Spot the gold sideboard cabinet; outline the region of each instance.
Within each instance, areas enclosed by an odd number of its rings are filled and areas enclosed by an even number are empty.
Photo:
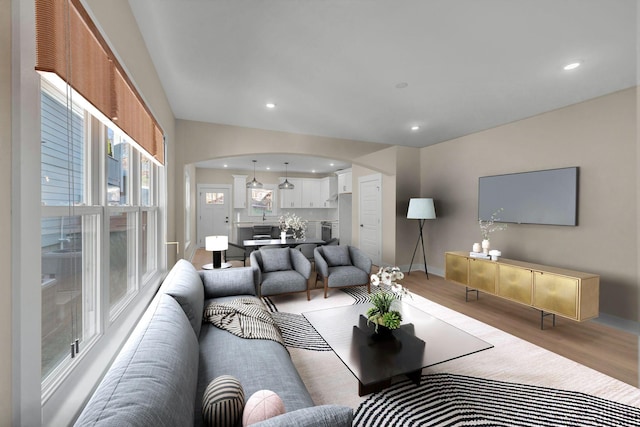
[[[599,313],[599,276],[594,274],[501,258],[497,261],[492,261],[470,257],[467,252],[446,252],[445,257],[445,279],[463,285],[469,288],[491,294],[538,309],[542,315],[549,314],[557,315],[579,321],[583,321],[597,317]]]
[[[468,258],[469,270],[469,286],[481,291],[492,294],[496,294],[496,288],[497,266],[495,262],[474,258]]]

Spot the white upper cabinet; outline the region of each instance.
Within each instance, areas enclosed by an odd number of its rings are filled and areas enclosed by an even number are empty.
[[[321,184],[320,192],[321,198],[322,207],[327,208],[337,208],[337,196],[338,192],[337,189],[338,185],[337,181],[338,181],[337,177],[325,177],[320,180]]]
[[[280,190],[280,209],[305,208],[317,208],[321,209],[337,207],[337,200],[329,200],[337,195],[337,177],[327,177],[319,179],[309,178],[287,178],[295,187],[291,190]],[[280,182],[284,181],[284,178],[280,177]]]
[[[237,209],[242,209],[247,207],[247,194],[246,189],[247,175],[233,175],[233,207]]]
[[[300,208],[302,207],[302,179],[298,178],[287,178],[289,182],[294,185],[294,189],[279,190],[280,198],[280,209]],[[286,178],[281,177],[279,182],[283,182]]]
[[[346,169],[335,173],[338,175],[338,194],[348,193],[352,193],[352,169]]]
[[[323,207],[321,202],[320,191],[321,184],[319,180],[315,179],[302,179],[302,208],[318,208]]]

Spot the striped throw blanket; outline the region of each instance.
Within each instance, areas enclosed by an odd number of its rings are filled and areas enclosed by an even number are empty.
[[[247,298],[240,298],[224,303],[211,303],[205,308],[203,320],[211,323],[218,328],[225,330],[241,338],[256,339],[266,339],[278,342],[284,346],[284,344],[280,330],[266,307],[258,300]]]

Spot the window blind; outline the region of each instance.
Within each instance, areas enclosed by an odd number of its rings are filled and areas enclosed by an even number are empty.
[[[113,122],[161,164],[164,164],[164,141],[162,129],[144,102],[115,56],[78,0],[36,0],[36,70],[43,72],[51,72],[57,75]]]

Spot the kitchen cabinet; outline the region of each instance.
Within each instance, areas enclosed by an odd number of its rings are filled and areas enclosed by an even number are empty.
[[[295,185],[293,189],[280,190],[280,209],[302,208],[302,179],[298,178],[287,178],[289,182]],[[284,181],[284,178],[280,178],[281,181]]]
[[[338,175],[338,193],[341,194],[348,193],[352,193],[352,169],[346,169],[335,173]]]
[[[233,207],[237,209],[243,209],[247,207],[247,190],[246,192],[247,175],[233,175]]]
[[[287,178],[294,185],[294,189],[286,190],[280,190],[280,209],[305,208],[337,208],[337,200],[329,200],[331,196],[337,196],[337,178],[333,177],[319,178],[321,179],[311,178]],[[284,178],[279,179],[284,181]]]
[[[319,180],[315,179],[302,179],[302,208],[318,208],[322,207],[321,196],[320,192],[321,184]]]
[[[320,180],[321,184],[320,189],[320,202],[322,203],[322,207],[327,208],[337,208],[338,205],[337,200],[337,177],[325,177]]]

